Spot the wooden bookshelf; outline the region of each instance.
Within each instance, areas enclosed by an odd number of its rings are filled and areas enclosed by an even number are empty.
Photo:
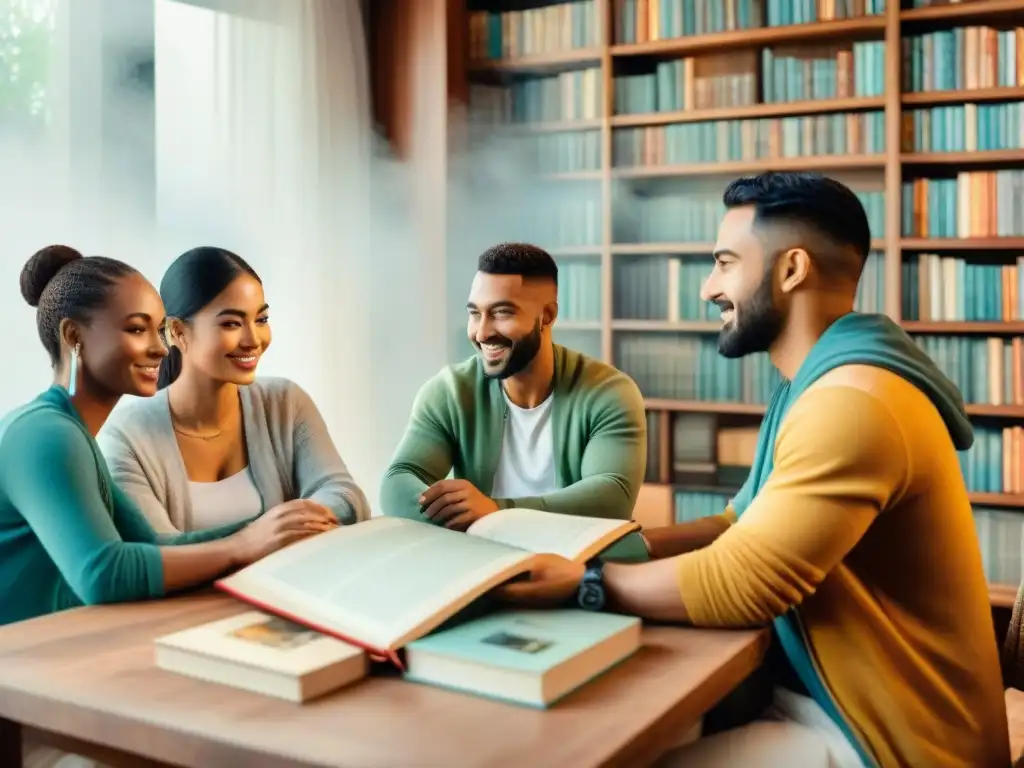
[[[598,19],[596,44],[552,53],[487,60],[475,56],[472,28],[465,60],[471,83],[511,82],[527,73],[549,74],[597,70],[595,85],[600,91],[597,113],[513,125],[515,131],[540,135],[591,131],[598,135],[598,156],[580,171],[545,175],[550,180],[599,184],[600,243],[551,247],[561,264],[590,264],[600,284],[600,318],[559,320],[558,328],[590,341],[595,354],[617,365],[618,342],[627,335],[666,345],[673,337],[712,340],[720,327],[718,320],[619,315],[616,304],[621,270],[650,258],[711,265],[714,232],[695,237],[620,237],[612,223],[621,185],[657,185],[681,179],[723,187],[731,177],[768,170],[812,170],[854,180],[881,196],[871,249],[879,255],[875,277],[884,287],[871,310],[885,312],[927,345],[944,338],[982,343],[993,338],[1010,343],[1024,335],[1024,301],[1011,321],[928,319],[973,316],[969,314],[923,312],[921,296],[903,297],[905,281],[932,256],[973,264],[1013,266],[1018,255],[1024,258],[1024,228],[1019,219],[1013,236],[994,236],[995,227],[971,222],[967,236],[929,226],[905,227],[904,203],[919,178],[933,184],[970,172],[987,173],[1024,167],[1024,145],[981,148],[955,146],[941,152],[916,137],[918,115],[965,105],[976,111],[1021,104],[1017,127],[1024,118],[1024,70],[1011,82],[988,82],[975,71],[972,87],[941,87],[937,79],[904,89],[913,78],[901,68],[917,66],[912,39],[957,27],[1024,28],[1024,5],[1018,0],[978,0],[920,8],[901,8],[898,0],[888,0],[882,13],[861,17],[670,36],[653,27],[625,42],[616,15],[628,0],[594,0]],[[622,162],[618,138],[640,135],[638,157],[650,152],[646,141],[669,143],[668,131],[683,132],[704,123],[827,119],[846,115],[865,120],[884,138],[880,151],[840,151],[734,158],[675,156],[665,147],[661,158]],[[648,452],[657,466],[644,495],[644,521],[675,519],[675,470],[684,465],[687,475],[718,466],[717,460],[673,462],[672,425],[677,416],[701,414],[715,418],[715,429],[756,427],[765,404],[665,396],[649,390],[636,375],[656,437]],[[664,63],[682,60],[696,72],[702,61],[723,57],[755,56],[756,99],[710,104],[661,105],[644,110],[622,108],[618,101],[626,78],[651,72]],[[884,53],[884,67],[870,74],[877,85],[843,89],[827,98],[767,99],[764,50],[816,51],[824,46],[852,47],[873,44]],[[998,403],[968,402],[967,411],[979,424],[1024,425],[1024,397]],[[970,493],[976,507],[1024,512],[1024,491]],[[471,9],[526,11],[551,1],[480,0]],[[1012,602],[1017,586],[993,585],[993,602]],[[681,486],[693,490],[730,492],[730,488],[695,480]],[[979,133],[961,141],[986,146]],[[722,0],[734,8],[744,0]],[[769,0],[752,0],[765,8]]]

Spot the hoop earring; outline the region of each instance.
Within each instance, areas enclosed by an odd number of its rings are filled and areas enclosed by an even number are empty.
[[[78,374],[79,360],[81,345],[79,342],[72,350],[70,354],[70,370],[68,390],[69,396],[74,396],[77,390]]]

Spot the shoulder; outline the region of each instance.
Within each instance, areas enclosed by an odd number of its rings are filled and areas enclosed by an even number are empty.
[[[72,454],[79,455],[82,450],[91,451],[92,438],[75,418],[55,404],[35,401],[11,412],[0,423],[0,464],[10,464],[13,455],[23,456],[44,454],[55,456]]]
[[[783,419],[776,443],[776,463],[825,463],[836,467],[856,465],[863,469],[884,474],[901,474],[907,467],[906,423],[891,397],[892,391],[912,386],[894,374],[877,368],[857,365],[840,367],[823,376],[799,396]],[[904,395],[913,398],[914,394],[908,391]]]
[[[118,445],[129,445],[136,449],[140,443],[151,442],[164,431],[162,427],[169,424],[169,413],[167,409],[167,392],[163,390],[150,397],[124,397],[115,407],[107,419],[97,436],[97,441],[105,453]]]
[[[259,377],[243,389],[252,399],[259,401],[268,407],[282,403],[292,403],[305,400],[310,400],[308,393],[297,383],[290,379],[282,377]]]
[[[460,362],[447,365],[428,379],[419,389],[416,399],[418,406],[441,406],[448,402],[465,403],[475,395],[487,381],[478,357],[475,355]]]
[[[596,405],[609,408],[623,409],[633,411],[644,409],[643,398],[638,386],[632,378],[614,366],[576,351],[556,346],[556,353],[561,359],[562,375],[566,377],[568,389]]]

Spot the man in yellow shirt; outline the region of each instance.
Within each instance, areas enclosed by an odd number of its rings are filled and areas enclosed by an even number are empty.
[[[732,358],[767,350],[784,379],[769,405],[749,479],[722,516],[700,522],[708,540],[693,551],[639,565],[589,563],[586,569],[554,556],[538,556],[530,580],[505,586],[507,600],[534,605],[576,599],[580,605],[707,627],[748,627],[770,623],[797,683],[776,691],[774,718],[712,736],[664,755],[659,766],[877,766],[884,768],[986,768],[1011,764],[998,654],[972,512],[956,455],[974,442],[959,392],[898,326],[884,316],[853,313],[856,286],[870,246],[869,222],[857,197],[841,183],[813,174],[772,173],[734,181],[727,190],[713,268],[701,296],[722,308],[719,353]],[[651,531],[655,543],[667,532]]]

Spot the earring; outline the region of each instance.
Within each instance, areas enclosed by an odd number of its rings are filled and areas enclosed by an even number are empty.
[[[75,345],[70,354],[70,364],[68,392],[69,396],[74,396],[77,388],[79,360],[81,345],[80,343]]]

